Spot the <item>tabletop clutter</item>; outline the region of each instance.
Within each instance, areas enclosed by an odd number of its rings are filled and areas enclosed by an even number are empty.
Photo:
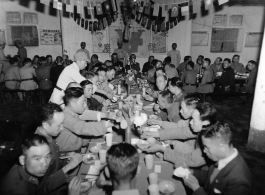
[[[139,153],[143,152],[153,144],[160,142],[154,138],[149,138],[146,140],[139,139],[139,136],[145,131],[158,131],[161,127],[158,125],[147,126],[148,119],[157,118],[157,115],[152,114],[148,115],[142,110],[152,111],[155,103],[151,103],[147,106],[143,106],[144,104],[143,99],[147,99],[147,101],[152,101],[145,93],[148,84],[147,80],[138,78],[135,83],[135,79],[130,80],[130,76],[127,76],[128,93],[127,94],[122,91],[121,82],[119,81],[117,87],[117,102],[116,109],[113,110],[115,114],[112,118],[120,125],[120,129],[125,130],[125,142],[135,145]],[[106,156],[107,150],[113,145],[113,132],[104,134],[105,142],[96,143],[89,149],[89,153],[83,156],[83,163],[90,166],[85,178],[93,185],[103,169],[105,169],[106,161]],[[171,181],[160,180],[158,173],[161,172],[161,166],[156,164],[154,172],[151,172],[148,177],[149,184],[148,189],[150,195],[169,194],[173,194],[176,190],[175,184]],[[144,158],[146,169],[151,170],[154,166],[154,154],[140,154],[145,155]],[[187,178],[190,174],[189,170],[179,166],[172,174],[178,177],[183,178],[183,177]],[[131,86],[137,86],[140,91],[136,94],[131,94]],[[163,153],[155,153],[156,157],[163,158]],[[161,144],[165,147],[170,146],[162,142]]]

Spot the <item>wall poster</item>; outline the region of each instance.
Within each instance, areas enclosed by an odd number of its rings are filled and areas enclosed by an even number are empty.
[[[37,13],[25,12],[23,12],[23,22],[29,24],[38,24],[38,17]]]
[[[259,32],[254,32],[250,33],[247,33],[246,42],[245,46],[248,47],[257,47],[261,46],[262,42],[263,33]]]
[[[5,30],[4,29],[0,29],[0,40],[4,41],[6,44],[5,34]]]
[[[210,32],[204,31],[193,31],[192,34],[191,41],[191,45],[194,46],[206,46],[208,45],[209,33]]]
[[[46,30],[42,29],[41,31],[40,29],[40,41],[41,45],[61,45],[62,43],[62,38],[61,31],[59,30]]]
[[[101,30],[103,31],[98,31],[93,33],[92,35],[93,43],[93,52],[96,53],[110,53],[110,47],[108,42],[106,30]]]
[[[6,14],[6,23],[10,23],[19,24],[21,23],[21,14],[20,12],[12,11],[7,11]]]
[[[166,36],[162,36],[164,35],[161,33],[156,33],[152,31],[152,53],[166,53],[167,51]]]

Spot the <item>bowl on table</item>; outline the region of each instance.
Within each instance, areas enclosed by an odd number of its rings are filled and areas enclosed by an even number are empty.
[[[159,183],[159,190],[161,193],[166,195],[173,194],[175,191],[176,190],[175,187],[174,183],[170,181],[163,181]]]
[[[85,154],[83,157],[82,162],[83,160],[83,163],[88,165],[94,163],[96,158],[95,155],[89,154]]]
[[[102,145],[100,144],[98,144],[90,148],[90,152],[92,152],[94,154],[100,153],[98,152],[102,149]]]
[[[149,115],[148,118],[151,119],[156,119],[154,120],[158,119],[158,116],[156,115]]]
[[[150,147],[151,144],[147,141],[145,140],[139,140],[136,145],[139,149],[143,150],[143,151]]]

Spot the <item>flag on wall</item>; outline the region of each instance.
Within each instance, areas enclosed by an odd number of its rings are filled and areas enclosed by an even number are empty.
[[[172,4],[171,15],[171,17],[177,17],[178,15],[178,4]]]
[[[146,3],[144,10],[144,14],[149,15],[150,15],[151,7],[151,3]]]
[[[73,13],[74,11],[74,6],[72,1],[70,0],[66,0],[66,11],[69,12]]]
[[[96,15],[99,16],[103,15],[103,13],[101,3],[97,3],[96,6]]]
[[[212,4],[212,0],[204,0],[204,4],[205,10],[208,10]]]
[[[41,3],[45,5],[48,5],[49,7],[50,1],[51,0],[40,0],[40,4]]]
[[[225,3],[229,2],[229,0],[218,0],[219,5],[221,5]]]
[[[84,0],[78,0],[76,1],[77,5],[77,13],[81,15],[82,17],[84,14]]]
[[[144,6],[144,2],[142,0],[141,3],[139,10],[140,13],[143,13]]]
[[[62,10],[62,0],[53,0],[53,8],[60,10]]]
[[[201,9],[201,1],[195,0],[193,0],[192,4],[193,8],[192,6],[193,13],[199,13]]]
[[[110,2],[109,1],[105,1],[101,4],[103,4],[104,12],[104,14],[110,14],[111,12]]]
[[[158,16],[159,12],[159,4],[154,4],[153,12],[153,16]]]
[[[162,10],[162,17],[167,17],[168,15],[169,8],[168,5],[163,5]]]
[[[91,16],[91,19],[94,19],[94,3],[92,1],[88,0],[87,3],[87,7],[88,15]]]
[[[181,13],[183,16],[188,14],[189,12],[189,7],[188,2],[186,3],[181,4]]]
[[[117,5],[116,0],[110,0],[111,2],[111,4],[113,12],[116,12],[117,10]]]

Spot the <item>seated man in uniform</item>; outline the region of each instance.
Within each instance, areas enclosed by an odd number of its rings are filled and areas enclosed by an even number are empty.
[[[37,129],[35,133],[36,134],[43,136],[47,139],[50,148],[51,154],[51,163],[45,175],[42,179],[38,186],[37,190],[39,195],[46,194],[53,195],[61,193],[67,194],[67,184],[68,186],[67,177],[67,173],[71,170],[77,167],[82,161],[82,154],[75,154],[66,165],[63,166],[62,162],[60,162],[59,158],[60,154],[59,153],[60,149],[55,139],[61,132],[63,128],[64,114],[60,106],[56,104],[52,103],[48,103],[43,105],[40,111],[39,117],[41,124]]]
[[[217,122],[217,123],[207,128],[202,134],[202,142],[204,149],[204,153],[212,160],[217,163],[210,167],[209,171],[191,169],[192,174],[189,175],[188,178],[184,178],[184,183],[190,188],[194,191],[194,195],[220,194],[233,195],[237,194],[252,195],[252,176],[250,171],[246,163],[242,157],[234,147],[232,143],[232,132],[228,124],[221,122]],[[205,187],[201,187],[200,184],[204,186]]]
[[[45,137],[38,135],[32,135],[32,136],[24,140],[21,145],[22,150],[22,154],[19,158],[20,165],[16,164],[12,167],[3,180],[3,182],[0,188],[0,194],[7,195],[22,194],[29,195],[33,195],[37,194],[37,187],[39,183],[39,179],[45,176],[50,164],[51,160],[51,154],[49,146],[47,141]]]
[[[65,118],[63,124],[63,129],[59,136],[56,139],[60,149],[63,151],[72,151],[79,150],[83,146],[88,144],[91,136],[103,136],[106,132],[108,127],[112,127],[114,125],[109,121],[91,122],[87,122],[79,118],[79,115],[81,115],[85,112],[86,98],[85,100],[83,89],[78,87],[71,87],[66,90],[64,99],[66,106],[64,110]]]
[[[258,69],[258,64],[254,61],[252,60],[248,62],[247,67],[250,72],[246,86],[246,88],[245,92],[251,94],[253,94],[254,93],[256,81]]]
[[[197,73],[194,69],[194,62],[190,61],[188,61],[186,66],[186,70],[183,73],[181,77],[182,82],[183,80],[184,85],[183,89],[185,89],[183,90],[189,94],[198,92],[197,91],[196,83],[197,81]]]

